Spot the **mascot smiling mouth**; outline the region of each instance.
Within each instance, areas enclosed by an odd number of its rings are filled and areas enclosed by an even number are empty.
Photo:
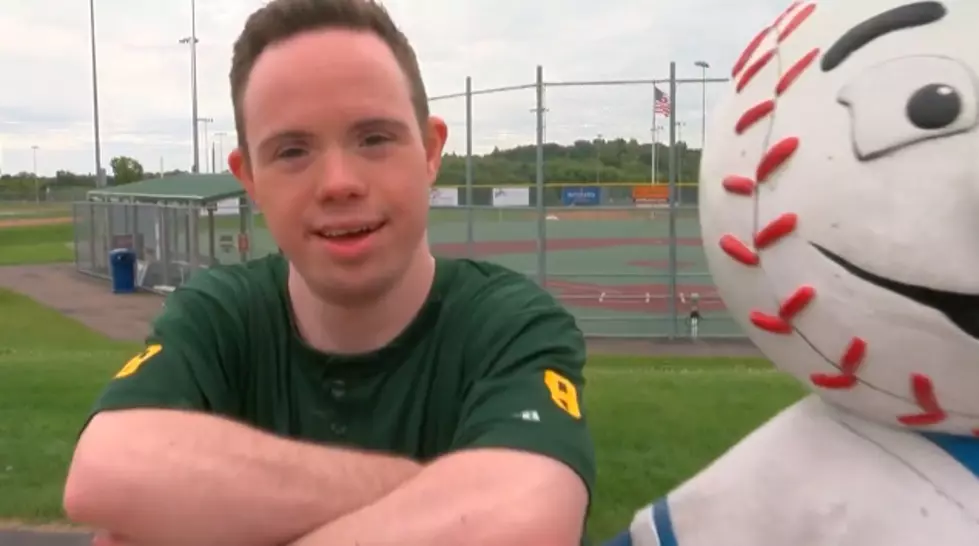
[[[879,287],[897,294],[938,311],[942,313],[961,330],[975,339],[979,339],[979,295],[942,291],[927,287],[907,284],[882,277],[859,268],[841,257],[816,244],[810,243],[813,247],[830,260],[838,265],[854,276]]]

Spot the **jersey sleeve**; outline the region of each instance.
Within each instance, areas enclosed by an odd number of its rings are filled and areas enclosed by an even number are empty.
[[[521,280],[512,286],[498,291],[475,306],[472,318],[477,335],[469,336],[467,360],[478,362],[479,375],[467,394],[455,440],[455,448],[508,448],[540,454],[562,462],[577,472],[591,493],[596,475],[594,447],[588,428],[583,398],[585,383],[583,372],[586,356],[584,337],[573,316],[561,307],[550,294],[528,280]]]
[[[139,408],[180,409],[230,414],[236,406],[233,369],[238,356],[234,333],[237,321],[228,298],[221,295],[221,286],[209,280],[206,272],[197,276],[188,284],[179,288],[168,296],[161,314],[155,320],[143,350],[123,365],[100,394],[89,418],[102,411]]]

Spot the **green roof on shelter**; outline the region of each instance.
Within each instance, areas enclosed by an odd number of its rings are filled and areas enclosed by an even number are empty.
[[[188,174],[148,179],[128,184],[92,190],[87,193],[89,198],[129,198],[137,200],[171,201],[189,201],[203,203],[209,203],[231,198],[243,196],[245,192],[237,179],[230,174]]]

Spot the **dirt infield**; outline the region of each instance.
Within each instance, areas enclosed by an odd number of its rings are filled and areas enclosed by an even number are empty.
[[[665,284],[602,285],[598,284],[573,282],[558,280],[549,280],[546,285],[568,305],[580,308],[602,309],[619,312],[640,312],[652,314],[666,314],[670,312],[671,289]],[[699,310],[705,312],[724,311],[726,309],[722,301],[714,295],[716,291],[714,285],[692,284],[678,284],[676,288],[678,294],[695,294],[712,296],[699,302]],[[686,301],[680,301],[677,306],[677,312],[684,315],[692,311]]]
[[[49,225],[55,225],[71,223],[74,220],[70,217],[31,218],[30,217],[14,218],[5,218],[0,217],[0,229],[12,227],[25,227]]]

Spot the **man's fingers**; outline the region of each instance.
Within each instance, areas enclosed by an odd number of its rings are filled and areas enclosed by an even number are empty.
[[[132,544],[121,537],[105,531],[98,531],[93,537],[92,546],[133,546]]]

